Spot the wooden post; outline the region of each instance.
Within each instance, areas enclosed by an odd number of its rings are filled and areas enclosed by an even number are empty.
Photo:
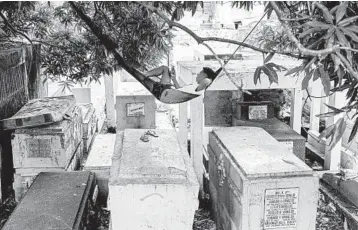
[[[301,132],[301,127],[302,107],[302,90],[299,88],[294,88],[292,89],[291,90],[291,112],[290,125],[293,130],[300,134]]]
[[[330,137],[326,142],[326,147],[324,165],[324,169],[329,170],[339,170],[341,163],[342,140],[339,140],[335,147],[330,150],[328,145],[330,141]],[[341,108],[346,100],[345,97],[345,93],[339,92],[335,93],[329,97],[329,105],[331,105],[337,108]],[[330,117],[327,123],[333,124],[337,122],[343,115],[344,114],[340,114],[333,117]],[[325,126],[328,127],[328,125]]]

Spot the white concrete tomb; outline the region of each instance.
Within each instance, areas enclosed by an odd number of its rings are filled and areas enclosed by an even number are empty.
[[[195,212],[198,207],[198,196],[199,188],[187,150],[179,145],[175,130],[155,130],[160,137],[149,137],[149,142],[142,142],[139,137],[143,134],[143,130],[137,129],[125,129],[122,144],[117,145],[113,158],[109,186],[109,208],[111,212],[111,225],[112,229],[119,229],[126,230],[139,229],[144,230],[148,229],[163,230],[191,230]]]
[[[290,230],[315,230],[319,183],[318,178],[310,168],[297,157],[288,151],[286,147],[261,128],[242,126],[238,127],[219,128],[210,133],[208,147],[209,157],[210,194],[213,202],[212,209],[219,229],[230,230],[260,230],[264,229],[277,230],[281,229]]]

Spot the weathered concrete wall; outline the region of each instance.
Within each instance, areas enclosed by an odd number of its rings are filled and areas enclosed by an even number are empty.
[[[205,91],[204,102],[205,124],[205,126],[218,126],[222,125],[224,126],[231,125],[232,115],[233,114],[231,101],[230,100],[232,97],[232,91]]]
[[[118,93],[116,97],[116,101],[117,129],[122,130],[126,128],[138,128],[143,129],[154,128],[156,127],[155,118],[156,105],[154,96],[138,82],[121,82],[119,85]]]

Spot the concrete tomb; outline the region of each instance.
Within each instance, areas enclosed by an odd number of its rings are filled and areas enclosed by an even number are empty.
[[[112,158],[114,150],[116,139],[120,139],[120,132],[118,135],[114,134],[106,133],[108,134],[98,134],[95,139],[92,147],[89,153],[88,157],[84,166],[84,170],[94,172],[96,175],[96,181],[98,185],[99,189],[99,198],[103,203],[107,203],[108,193],[108,184],[110,176],[110,170],[112,163]]]
[[[81,107],[82,120],[83,138],[84,153],[88,153],[95,135],[97,128],[97,119],[96,115],[95,110],[92,104],[88,103],[90,104],[79,104],[80,109]]]
[[[87,225],[88,221],[89,212],[96,203],[96,187],[93,173],[87,172],[47,172],[45,173],[40,173],[36,178],[33,184],[21,201],[20,201],[3,228],[3,230],[34,230],[57,229],[67,229],[76,230],[85,229],[91,227]]]
[[[288,151],[286,147],[261,128],[241,126],[237,127],[220,128],[211,132],[209,136],[209,143],[208,147],[209,157],[210,195],[212,199],[212,209],[219,229],[230,230],[254,230],[265,229],[314,230],[315,226],[319,184],[318,177],[308,166]]]
[[[303,137],[292,129],[287,125],[276,118],[270,118],[272,119],[256,120],[243,120],[233,119],[233,126],[241,126],[260,127],[262,128],[275,138],[278,141],[283,144],[294,154],[303,161],[305,161],[305,145],[306,141],[304,137]]]
[[[46,171],[62,171],[66,170],[70,171],[78,169],[80,167],[83,156],[82,135],[82,117],[80,108],[76,106],[68,112],[69,118],[51,125],[29,128],[16,129],[12,140],[13,158],[14,170],[15,168],[14,182],[15,196],[17,200],[21,197],[26,190],[31,184],[34,178],[39,172]]]
[[[116,99],[116,105],[117,129],[122,130],[129,128],[133,128],[148,129],[156,127],[155,118],[156,105],[155,101],[155,97],[142,85],[138,82],[121,82],[118,89]]]
[[[192,229],[195,211],[198,209],[198,197],[199,187],[192,164],[185,146],[180,146],[178,142],[175,130],[155,130],[159,137],[149,137],[149,142],[144,142],[140,140],[143,130],[137,129],[125,129],[122,143],[117,143],[113,158],[109,186],[109,208],[111,212],[111,225],[112,229],[134,229],[187,230]]]

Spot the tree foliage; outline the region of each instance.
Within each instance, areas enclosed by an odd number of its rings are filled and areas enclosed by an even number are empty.
[[[211,41],[225,42],[235,44],[261,52],[266,56],[262,65],[258,66],[253,77],[256,84],[264,76],[268,77],[271,83],[278,83],[278,71],[287,71],[286,75],[304,74],[302,89],[307,89],[311,81],[321,81],[326,95],[338,92],[345,91],[349,103],[342,108],[329,107],[330,112],[320,116],[330,116],[344,113],[343,118],[322,133],[322,137],[331,138],[332,147],[342,135],[348,118],[353,119],[357,116],[358,73],[357,69],[358,23],[358,5],[354,2],[307,2],[299,1],[265,2],[265,12],[268,18],[277,17],[275,27],[265,26],[260,32],[257,46],[225,38],[201,37],[179,22],[185,11],[190,11],[193,16],[201,2],[110,2],[74,2],[75,6],[89,18],[91,22],[100,28],[99,32],[105,35],[118,46],[120,54],[129,65],[143,71],[158,65],[172,47],[173,29],[184,30],[200,44],[204,45],[214,52],[206,42]],[[60,76],[80,81],[86,78],[97,79],[103,74],[109,74],[121,67],[115,57],[109,54],[104,45],[106,41],[98,39],[99,35],[93,32],[68,2],[59,3],[29,2],[0,2],[0,45],[4,47],[20,42],[39,42],[43,44],[43,66],[49,76]],[[272,62],[271,58],[276,54],[280,54],[301,59],[302,63],[298,66],[289,70]],[[235,1],[231,6],[251,10],[257,2],[243,1]],[[358,125],[356,121],[349,141],[356,135]],[[347,114],[354,114],[350,118]]]

